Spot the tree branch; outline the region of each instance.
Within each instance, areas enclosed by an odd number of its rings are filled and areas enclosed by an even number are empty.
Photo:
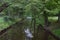
[[[4,4],[3,3],[1,7],[0,5],[0,12],[1,12],[11,4],[5,3]]]
[[[6,28],[0,31],[0,37],[6,32],[14,26],[18,24],[23,24],[24,20],[25,19],[21,19],[21,20],[17,22],[14,24],[13,24]]]
[[[60,37],[59,37],[54,34],[49,30],[48,31],[47,27],[44,27],[40,24],[38,25],[39,29],[46,31],[49,35],[50,35],[57,40],[60,40]]]

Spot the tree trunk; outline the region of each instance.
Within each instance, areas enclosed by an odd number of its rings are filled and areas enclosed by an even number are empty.
[[[44,14],[45,24],[44,26],[47,30],[48,28],[48,16],[45,10],[44,12],[43,16]],[[45,31],[44,35],[45,33],[45,38],[43,39],[48,40],[48,36],[49,36],[48,32]]]

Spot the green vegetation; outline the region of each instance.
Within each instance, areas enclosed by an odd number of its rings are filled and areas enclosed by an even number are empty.
[[[44,27],[45,23],[45,15],[48,23],[49,29],[53,28],[55,30],[52,30],[52,32],[60,37],[60,0],[0,0],[0,5],[1,7],[3,3],[8,2],[6,3],[11,4],[8,8],[4,9],[0,14],[0,30],[2,30],[17,22],[18,21],[19,21],[24,18],[25,19],[23,25],[24,23],[23,27],[26,28],[27,28],[27,25],[33,32],[34,30],[34,26],[35,28],[35,32],[37,30],[37,26],[40,24],[42,24]],[[26,19],[28,17],[32,17],[32,19],[30,21]],[[19,25],[19,27],[20,27],[20,26]],[[55,26],[55,27],[54,28],[54,26]],[[16,28],[17,28],[17,27],[16,26]],[[22,28],[22,27],[21,26],[21,28]]]
[[[52,33],[57,34],[55,35],[60,37],[60,29],[57,29],[52,31],[54,32]]]

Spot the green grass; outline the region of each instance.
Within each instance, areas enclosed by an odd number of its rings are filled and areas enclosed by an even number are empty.
[[[58,36],[60,37],[60,29],[55,29],[57,30],[53,30],[53,33]]]
[[[16,22],[20,20],[21,19],[18,19],[14,22],[11,21],[7,22],[4,21],[4,17],[0,17],[0,30],[2,30],[8,27]]]
[[[58,19],[58,17],[48,17],[48,20],[51,22],[56,22]]]
[[[3,17],[0,17],[0,30],[2,30],[8,26],[8,23],[6,21],[5,23]]]

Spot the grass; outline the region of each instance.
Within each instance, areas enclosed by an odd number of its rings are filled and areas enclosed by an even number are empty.
[[[21,19],[18,19],[14,22],[8,21],[10,22],[5,22],[4,19],[4,17],[0,17],[0,30],[2,30],[8,27],[16,22],[20,20]]]
[[[53,33],[58,36],[60,37],[60,29],[55,29],[57,30],[53,30]]]

